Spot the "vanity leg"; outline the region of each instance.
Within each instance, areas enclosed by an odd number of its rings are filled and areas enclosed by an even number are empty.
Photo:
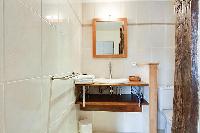
[[[85,107],[85,96],[86,90],[85,86],[83,86],[83,107]]]

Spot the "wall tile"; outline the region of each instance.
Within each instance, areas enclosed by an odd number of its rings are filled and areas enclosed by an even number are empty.
[[[149,4],[151,7],[150,6],[151,12],[150,11],[151,18],[151,22],[156,23],[174,23],[175,21],[175,16],[174,12],[173,3],[169,1],[163,1],[159,2],[153,1],[155,2],[149,2]]]
[[[165,43],[165,47],[175,48],[175,25],[170,25],[172,26],[166,26],[166,32]]]
[[[73,87],[73,82],[71,81],[60,81],[56,80],[52,82],[53,92],[53,98],[51,107],[50,112],[50,132],[53,133],[62,133],[68,131],[75,133],[77,132],[77,126],[76,109],[74,106],[76,105],[70,105],[71,101],[75,100],[74,99],[74,95],[72,85]],[[49,98],[49,94],[50,84],[49,78],[43,78],[43,105],[42,103],[43,111],[43,124],[44,130],[46,125],[48,115],[49,101],[48,103]]]
[[[137,10],[138,8],[137,13],[137,23],[150,23],[151,21],[151,13],[150,15],[151,11],[151,7],[149,5],[150,2],[138,1],[140,2],[136,2],[137,6]]]
[[[73,29],[71,28],[71,24],[73,12],[71,9],[71,8],[70,4],[66,1],[64,0],[60,0],[58,6],[58,13],[59,23],[57,24],[57,28],[58,32],[62,33],[64,36],[65,34],[65,36],[67,40],[71,37],[70,34],[71,33]]]
[[[136,23],[137,21],[138,15],[137,17],[138,13],[138,7],[136,2],[129,2],[125,1],[127,2],[122,2],[121,9],[122,7],[121,11],[122,9],[121,13],[122,11],[122,16],[120,17],[127,17],[128,18],[128,22],[131,23]]]
[[[42,23],[42,54],[43,65],[42,66],[43,71],[43,75],[51,75],[58,73],[58,46],[57,44],[58,40],[57,33],[55,28],[44,21]]]
[[[59,38],[58,40],[62,40],[58,43],[59,53],[58,63],[59,67],[59,71],[65,72],[66,71],[73,71],[80,72],[80,65],[81,49],[80,45],[81,43],[82,29],[81,25],[73,13],[74,12],[71,12],[70,19],[70,21],[68,25],[69,28],[65,29],[69,32],[65,33],[60,33],[58,34]],[[66,45],[63,45],[64,44]]]
[[[72,106],[71,104],[73,100],[74,102],[74,85],[72,81],[73,80],[65,81],[54,80],[52,83],[52,87],[53,93],[52,98],[52,102],[50,110],[50,131],[58,133],[58,132],[63,133],[63,130],[67,131],[71,131],[71,129],[75,129],[77,125],[77,123],[75,123],[76,117],[74,113],[76,113],[76,109],[73,104]],[[51,84],[49,79],[50,78],[46,77],[42,79],[43,88],[42,86],[42,117],[42,131],[45,132],[47,124],[49,107],[49,97]],[[71,121],[70,126],[64,126],[68,121]],[[74,117],[73,119],[68,116],[72,116],[71,115]],[[60,128],[62,127],[62,130]],[[63,129],[64,127],[66,128],[64,129]]]
[[[120,132],[120,129],[123,129],[122,121],[126,120],[125,119],[125,115],[124,114],[126,113],[120,113],[104,112],[100,112],[96,111],[98,112],[94,112],[93,117],[93,121],[94,131],[109,132]],[[106,118],[106,122],[105,120]]]
[[[95,3],[83,3],[82,7],[83,9],[83,19],[82,17],[83,21],[83,24],[92,24],[93,17],[94,19],[95,17]]]
[[[59,17],[58,10],[59,5],[57,0],[42,0],[42,17],[46,19],[50,22],[51,22],[52,25],[56,24],[51,21],[57,22],[56,21],[58,22]]]
[[[5,66],[6,80],[14,80],[23,79],[27,78],[40,76],[41,72],[41,22],[39,17],[31,12],[30,9],[23,7],[18,1],[6,0],[5,3],[5,14],[6,12],[5,21]]]
[[[3,0],[0,0],[0,84],[2,82],[3,78]]]
[[[61,119],[59,119],[54,123],[50,129],[50,133],[63,133],[67,131],[70,131],[70,133],[76,133],[78,132],[78,128],[76,116],[76,112],[75,108],[72,108],[69,113],[68,113],[64,115],[63,116]]]
[[[121,3],[119,2],[114,2],[116,3],[111,2],[108,2],[104,3],[99,3],[95,5],[95,17],[98,18],[105,18],[109,19],[110,17],[112,18],[120,18],[121,16]],[[110,15],[112,16],[109,17],[109,15]]]
[[[79,21],[82,22],[82,1],[84,0],[68,0],[70,3],[74,12],[74,13]]]
[[[139,47],[138,44],[138,38],[137,40],[138,35],[137,30],[138,32],[138,26],[128,26],[128,55],[129,57],[132,52],[129,52],[133,50],[133,49],[137,49]]]
[[[80,109],[79,114],[79,120],[83,120],[87,119],[88,121],[93,122],[93,111],[81,111]]]
[[[149,106],[144,106],[142,107],[143,113],[142,111],[143,118],[142,116],[143,122],[143,127],[147,127],[145,128],[143,128],[143,132],[145,133],[149,132],[149,126],[145,126],[148,125],[149,125]]]
[[[159,68],[159,76],[158,80],[160,85],[173,85],[174,72],[175,66],[175,53],[174,49],[168,48],[152,48],[152,61],[154,62],[158,62],[160,63]]]
[[[9,0],[5,0],[5,63],[6,69],[5,73],[6,78],[9,82],[5,86],[6,90],[5,94],[6,126],[7,133],[42,133],[46,132],[48,115],[49,103],[50,84],[48,75],[65,75],[73,70],[80,71],[80,59],[81,49],[80,49],[82,29],[80,21],[81,19],[82,9],[78,7],[80,4],[70,5],[66,0],[42,0],[42,6],[41,4],[41,0],[19,0],[15,1]],[[57,129],[56,133],[62,133],[67,131],[77,132],[77,124],[76,109],[74,106],[73,108],[68,105],[74,101],[74,86],[73,82],[64,82],[60,83],[55,81],[53,85],[53,95],[54,101],[53,108],[51,111],[52,119],[61,121],[58,125],[61,127]],[[68,117],[61,118],[63,110],[69,111]],[[2,62],[2,53],[0,50],[0,62]],[[0,99],[2,95],[2,90],[0,85]],[[2,0],[0,0],[0,10],[2,9],[1,4]],[[2,124],[0,124],[0,133],[2,129]],[[53,17],[54,21],[47,19]],[[2,29],[0,21],[0,34]],[[2,50],[2,43],[0,43],[0,49]],[[41,17],[41,10],[42,8],[42,13],[43,20]],[[1,68],[0,66],[0,75],[2,75]],[[0,118],[2,113],[0,110]],[[44,77],[43,80],[39,78]],[[65,106],[69,106],[69,109]],[[14,10],[9,10],[11,8]]]
[[[41,116],[42,114],[41,123],[42,131],[41,131],[42,133],[46,132],[47,128],[48,117],[49,109],[49,104],[50,88],[50,82],[49,77],[45,77],[47,78],[42,78],[42,87],[41,91],[42,95],[41,110]]]
[[[165,11],[165,16],[166,14],[165,21],[165,22],[174,23],[176,22],[176,15],[174,11],[174,3],[170,1],[168,1],[164,4],[166,4]]]
[[[127,78],[127,76],[126,76],[124,71],[126,71],[125,68],[125,64],[124,63],[126,59],[114,59],[116,60],[111,60],[112,70],[112,74],[113,78]],[[109,66],[110,65],[106,64],[107,70],[108,75],[107,73],[108,76],[109,74]]]
[[[83,36],[82,34],[83,38],[83,43],[82,48],[91,48],[93,44],[92,41],[92,28],[90,27],[83,27],[83,34],[82,32]]]
[[[28,6],[30,7],[28,8],[31,8],[36,12],[39,14],[41,13],[41,0],[18,0],[19,2],[24,4]]]
[[[136,62],[141,64],[143,63],[150,62],[151,60],[151,51],[148,47],[146,48],[137,48],[139,49],[129,47],[129,59],[128,57],[129,61],[132,61],[129,63],[133,62],[131,63]]]
[[[152,25],[151,28],[151,46],[154,47],[162,47],[175,48],[175,26],[173,25]]]
[[[72,46],[72,54],[73,60],[70,60],[73,62],[70,64],[74,64],[71,66],[73,66],[72,71],[75,71],[80,72],[80,68],[81,58],[80,59],[81,55],[81,51],[82,53],[81,48],[82,42],[82,38],[79,37],[82,35],[82,28],[80,24],[79,24],[77,20],[76,23],[74,22],[75,25],[73,25],[77,28],[73,28],[76,30],[73,32],[74,34],[72,42],[72,44],[74,45],[68,44]]]
[[[43,41],[44,45],[43,46],[43,58],[44,64],[43,71],[44,69],[44,74],[47,75],[54,73],[68,72],[75,71],[80,71],[80,51],[80,47],[81,39],[80,41],[81,33],[81,25],[76,16],[72,10],[70,5],[66,2],[67,3],[63,2],[67,5],[63,6],[62,4],[58,6],[60,10],[56,9],[61,18],[61,22],[57,23],[55,27],[51,26],[44,22],[43,23]],[[50,12],[46,14],[49,14],[53,9],[49,8],[45,8],[48,9],[44,12]]]
[[[55,120],[65,111],[69,108],[69,110],[72,103],[73,103],[75,99],[74,90],[73,80],[68,80],[70,81],[61,81],[53,82],[52,87],[52,99],[53,103],[52,101],[51,117],[52,119],[50,120]]]
[[[94,59],[92,56],[92,49],[85,49],[83,50],[82,61],[82,72],[85,73],[89,74],[93,74],[97,77],[99,78],[102,77],[100,78],[107,77],[108,79],[109,75],[109,68],[108,70],[109,59]],[[102,71],[99,71],[100,70]]]
[[[42,17],[44,18],[42,21],[42,69],[43,75],[53,75],[58,73],[58,52],[58,33],[56,29],[59,21],[59,6],[58,1],[54,0],[43,0],[42,3]]]
[[[143,26],[137,25],[139,26],[133,26],[135,27],[134,30],[135,34],[133,34],[137,37],[135,37],[136,41],[136,44],[133,46],[136,46],[136,49],[145,48],[150,48],[151,46],[151,34],[152,34],[151,30],[151,26],[149,25],[141,25]],[[129,35],[130,40],[132,37],[132,35]]]
[[[71,39],[67,39],[64,37],[68,35],[64,34],[58,34],[58,40],[60,40],[60,41],[57,46],[58,48],[59,53],[58,51],[57,63],[58,69],[58,73],[63,73],[70,72],[74,71],[72,70],[73,66],[72,67],[73,63],[73,59],[75,59],[75,57],[73,55],[73,45],[71,44],[77,45],[73,43],[72,38]],[[66,45],[63,45],[64,44]],[[78,50],[78,47],[77,48]]]
[[[142,121],[143,122],[141,118],[142,118],[143,114],[141,113],[125,113],[125,118],[123,124],[121,125],[123,128],[123,132],[131,132],[133,131],[138,132],[142,132],[143,130],[140,125],[142,125]],[[130,124],[125,124],[127,123],[132,123]]]
[[[150,35],[151,41],[151,45],[152,43],[151,47],[163,47],[165,43],[166,34],[167,26],[163,25],[152,25],[151,28],[151,37]]]
[[[63,113],[68,112],[71,110],[71,106],[72,100],[73,102],[75,98],[74,98],[72,90],[67,92],[60,98],[53,101],[56,102],[52,104],[50,117],[51,119],[51,123],[55,121],[61,117]]]
[[[143,130],[140,125],[142,125],[142,118],[141,120],[142,114],[140,113],[125,113],[103,112],[99,112],[95,111],[97,112],[93,112],[93,127],[95,132],[134,132],[142,132]],[[131,125],[129,124],[126,123],[131,123]],[[104,121],[103,123],[101,122]],[[105,120],[106,118],[106,122]],[[134,123],[135,122],[137,123]]]
[[[3,114],[4,112],[4,107],[3,109],[4,103],[4,97],[3,84],[0,84],[0,133],[3,133],[4,129],[3,131],[4,120],[4,116]]]
[[[36,133],[41,132],[42,127],[41,126],[41,117],[42,119],[41,112],[41,100],[42,96],[41,91],[41,81],[40,79],[37,79],[33,80],[27,80],[20,82],[12,83],[5,85],[5,97],[6,125],[6,129],[8,133],[14,133],[12,132],[19,133]]]
[[[166,15],[165,11],[166,7],[166,2],[149,2],[150,8],[151,22],[157,23],[161,22],[159,23],[164,22],[165,22],[166,18],[166,16],[164,15]]]

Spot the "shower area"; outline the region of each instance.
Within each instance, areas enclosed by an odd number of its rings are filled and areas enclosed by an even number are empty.
[[[74,93],[74,84],[72,79],[66,81],[58,80],[50,81],[50,76],[55,76],[62,77],[73,72],[80,72],[80,54],[82,30],[81,24],[82,16],[82,11],[81,0],[0,0],[0,133],[62,133],[67,131],[69,133],[77,133],[77,111],[74,102],[75,98]],[[49,102],[50,93],[51,92],[51,100]]]

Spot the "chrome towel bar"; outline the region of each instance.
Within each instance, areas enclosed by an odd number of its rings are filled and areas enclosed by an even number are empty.
[[[74,78],[79,75],[81,74],[73,72],[72,73],[72,74],[62,77],[58,77],[52,76],[49,78],[52,80],[68,80]]]

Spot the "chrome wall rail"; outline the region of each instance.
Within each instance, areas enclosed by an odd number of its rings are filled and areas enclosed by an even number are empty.
[[[68,80],[76,77],[77,76],[81,74],[73,72],[72,74],[62,77],[57,77],[53,76],[49,78],[52,80]]]

